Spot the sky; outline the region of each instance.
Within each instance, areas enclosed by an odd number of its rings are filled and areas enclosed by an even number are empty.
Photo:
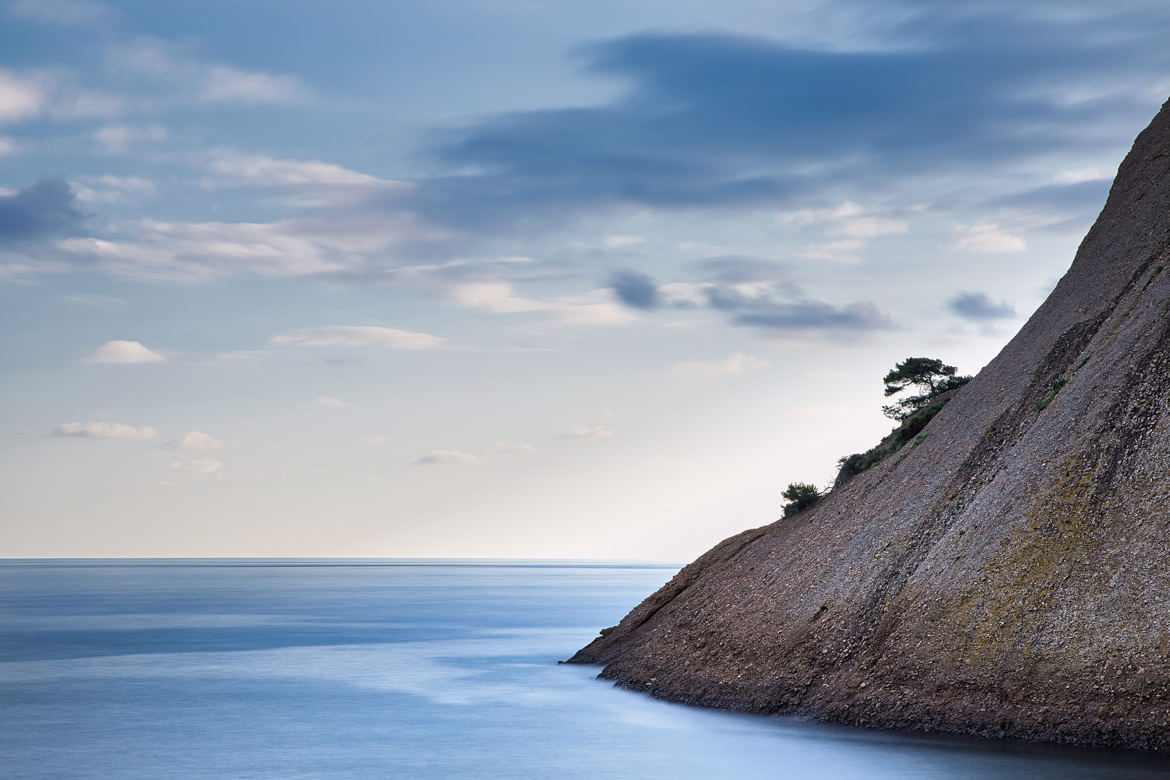
[[[528,0],[178,1],[7,0],[0,12],[0,557],[380,556],[558,557],[687,561],[728,535],[777,520],[787,482],[831,484],[839,457],[867,449],[889,430],[880,377],[906,356],[934,356],[973,374],[999,351],[1063,274],[1133,139],[1170,94],[1170,5],[1152,2],[855,0],[551,2]]]

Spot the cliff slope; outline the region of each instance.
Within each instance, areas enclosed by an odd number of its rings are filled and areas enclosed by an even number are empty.
[[[1159,749],[1170,746],[1170,101],[1137,140],[1120,168],[1104,209],[1059,285],[1004,350],[927,425],[925,439],[852,479],[810,511],[724,540],[570,660],[605,665],[601,677],[674,701],[768,713],[797,713],[835,722]]]

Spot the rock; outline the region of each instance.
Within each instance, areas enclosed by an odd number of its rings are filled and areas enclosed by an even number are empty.
[[[600,677],[674,701],[763,713],[795,713],[824,720],[884,727],[1170,750],[1170,662],[1170,271],[1170,172],[1170,101],[1135,142],[1119,171],[1105,206],[1059,285],[1002,352],[929,422],[918,445],[903,447],[794,517],[730,537],[684,569],[609,631],[573,656],[570,662],[605,664]]]

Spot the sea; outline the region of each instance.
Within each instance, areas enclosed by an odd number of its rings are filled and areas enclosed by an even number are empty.
[[[1170,760],[1141,754],[1058,748],[835,727],[793,718],[752,716],[699,709],[661,702],[596,679],[598,668],[559,664],[673,575],[675,566],[582,561],[193,559],[189,560],[0,560],[0,778],[644,778],[1060,778],[1170,778]]]

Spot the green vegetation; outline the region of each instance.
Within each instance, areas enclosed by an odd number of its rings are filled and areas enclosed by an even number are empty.
[[[970,376],[956,376],[957,367],[944,364],[941,360],[921,357],[909,357],[890,370],[883,379],[885,396],[890,397],[911,388],[916,389],[917,393],[903,398],[894,404],[883,407],[883,413],[892,419],[903,421],[931,404],[939,395],[962,386],[971,380]]]
[[[1052,388],[1052,392],[1045,398],[1037,402],[1037,407],[1039,411],[1043,411],[1055,398],[1061,389],[1069,382],[1069,378],[1061,378],[1053,383]]]
[[[937,359],[912,357],[897,364],[884,376],[885,395],[889,397],[910,388],[917,389],[917,393],[901,400],[896,404],[882,408],[887,416],[899,421],[900,425],[875,446],[863,453],[857,453],[843,457],[838,461],[839,471],[834,487],[839,486],[897,452],[909,442],[914,448],[927,439],[922,431],[930,421],[949,401],[955,391],[972,379],[968,376],[956,376],[957,369]]]
[[[817,504],[822,497],[822,493],[814,485],[806,483],[790,483],[782,493],[782,497],[788,502],[783,508],[785,518]]]
[[[871,449],[843,457],[838,461],[839,471],[833,487],[838,487],[859,474],[876,465],[908,444],[913,448],[923,443],[929,434],[921,433],[931,419],[941,411],[953,396],[954,391],[966,384],[972,377],[956,375],[957,369],[937,359],[912,357],[896,364],[884,377],[885,395],[889,397],[912,388],[917,392],[882,410],[886,415],[898,421],[899,425]],[[825,495],[813,485],[805,483],[790,483],[781,495],[787,502],[783,508],[784,517],[788,517],[814,505]]]
[[[920,433],[930,421],[950,401],[950,394],[936,399],[928,406],[913,413],[908,417],[876,446],[864,452],[843,457],[838,461],[839,473],[834,486],[839,486],[855,476],[876,465],[889,456],[895,453],[912,440],[914,446],[921,444],[927,437]]]

